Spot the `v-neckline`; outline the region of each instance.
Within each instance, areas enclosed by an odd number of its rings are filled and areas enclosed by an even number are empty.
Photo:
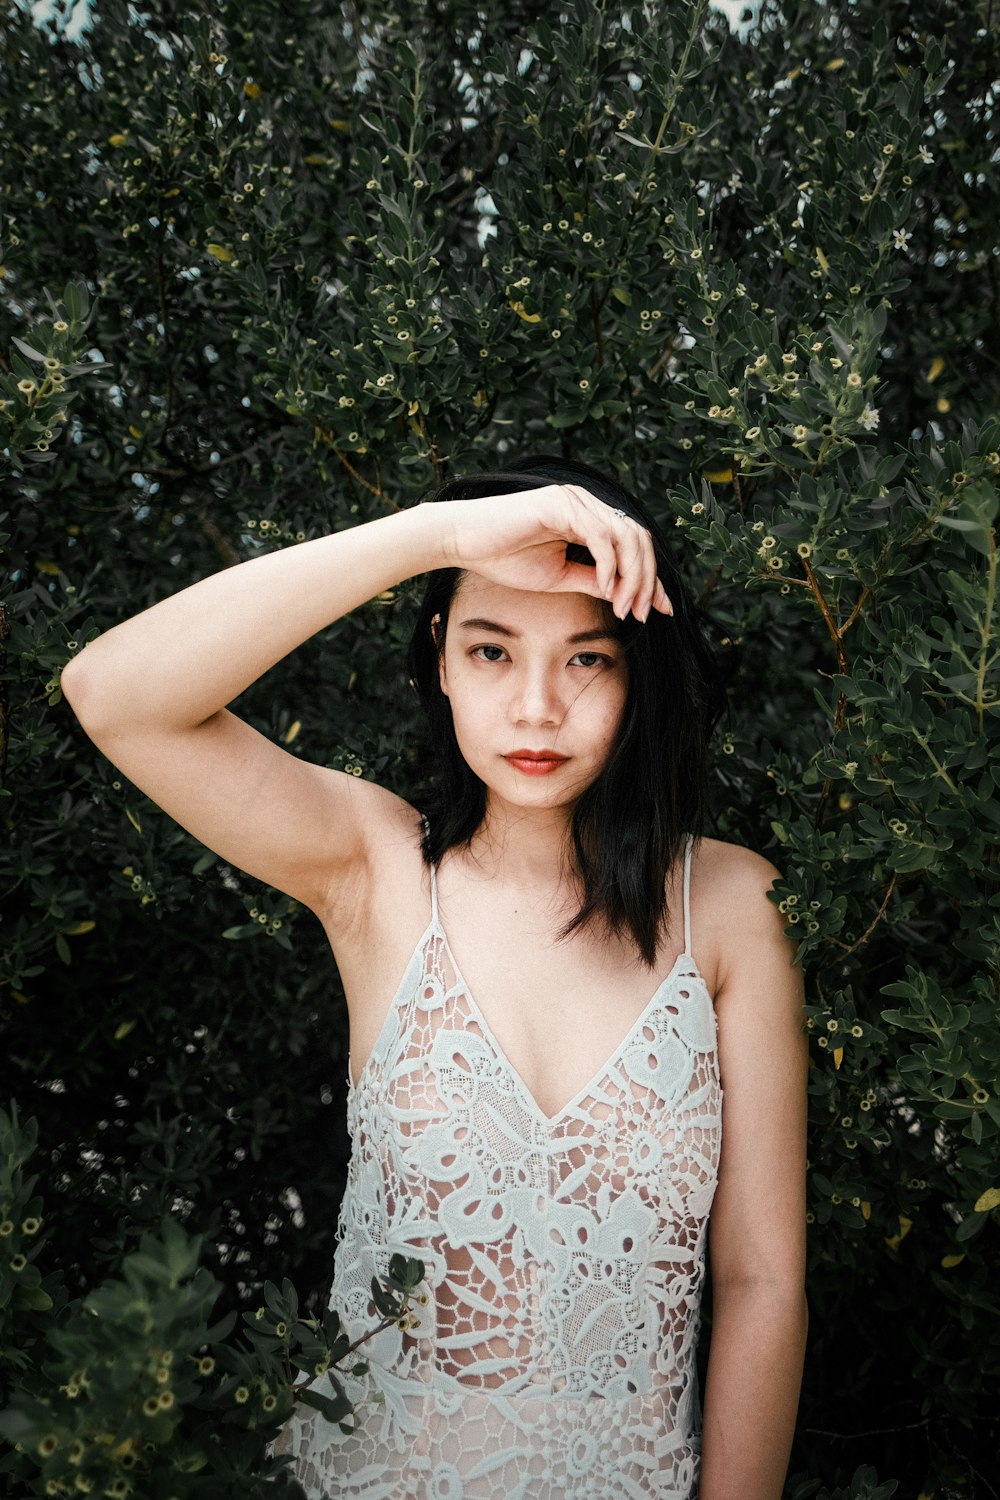
[[[691,954],[685,950],[678,954],[671,968],[634,1022],[608,1058],[571,1099],[552,1115],[547,1114],[539,1104],[526,1082],[501,1045],[459,967],[449,940],[439,917],[434,914],[424,936],[436,928],[447,952],[458,986],[464,994],[497,1058],[509,1072],[536,1116],[548,1127],[559,1124],[590,1090],[605,1077],[648,1016],[677,972],[682,960],[687,959],[693,976],[699,980],[707,992],[707,986]]]

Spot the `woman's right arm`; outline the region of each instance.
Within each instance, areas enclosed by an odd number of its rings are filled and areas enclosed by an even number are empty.
[[[514,589],[582,591],[611,599],[620,619],[632,608],[642,620],[652,607],[672,611],[658,578],[649,533],[577,486],[552,484],[511,495],[425,504],[242,563],[203,579],[103,633],[67,665],[60,686],[82,726],[108,760],[194,837],[231,863],[337,923],[350,921],[373,855],[388,836],[411,832],[417,816],[407,803],[387,789],[295,757],[228,711],[225,706],[298,645],[377,594],[414,575],[447,566],[466,568]],[[568,561],[567,541],[589,549],[595,565]]]
[[[421,572],[452,565],[458,501],[448,505],[424,504],[227,568],[184,589],[106,631],[69,662],[60,677],[63,693],[88,736],[124,775],[202,843],[239,868],[319,912],[332,893],[352,883],[380,834],[409,807],[386,788],[294,757],[227,710],[225,706],[297,646],[377,594]]]

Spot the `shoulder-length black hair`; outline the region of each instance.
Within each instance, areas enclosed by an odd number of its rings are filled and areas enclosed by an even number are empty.
[[[651,533],[659,578],[674,607],[672,618],[653,609],[643,625],[630,614],[620,622],[605,605],[629,664],[627,699],[617,741],[601,774],[581,795],[572,814],[571,832],[585,896],[582,907],[557,935],[560,941],[591,919],[602,919],[616,935],[627,929],[649,969],[655,966],[661,932],[669,929],[665,881],[689,833],[701,838],[708,809],[707,745],[726,704],[725,678],[709,644],[705,617],[690,597],[662,535],[638,498],[619,482],[583,462],[546,454],[522,456],[509,470],[452,477],[426,497],[430,504],[520,492],[546,484],[569,483],[585,487],[595,498],[635,519]],[[486,786],[467,765],[455,736],[449,700],[440,688],[438,660],[444,649],[450,605],[464,572],[457,567],[431,570],[406,654],[407,671],[427,714],[430,729],[420,758],[430,774],[424,794],[417,799],[426,821],[421,851],[426,862],[436,863],[452,846],[469,845],[486,812]],[[570,560],[594,563],[588,549],[568,543]],[[441,619],[437,643],[431,631],[434,615]]]

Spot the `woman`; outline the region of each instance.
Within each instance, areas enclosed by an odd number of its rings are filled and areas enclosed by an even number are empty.
[[[804,1354],[805,1071],[801,973],[768,890],[779,872],[759,854],[700,835],[706,811],[705,746],[724,696],[696,614],[661,538],[633,494],[589,466],[537,455],[505,473],[449,481],[427,504],[239,565],[193,585],[101,636],[65,669],[61,685],[89,736],[136,785],[220,856],[309,906],[324,925],[344,983],[350,1026],[348,1121],[354,1142],[329,1298],[354,1338],[371,1328],[370,1287],[395,1252],[424,1260],[426,1300],[409,1328],[388,1327],[364,1346],[381,1402],[349,1376],[357,1427],[347,1435],[313,1410],[298,1410],[278,1437],[308,1495],[430,1500],[651,1496],[707,1500],[779,1500],[787,1465]],[[290,757],[224,707],[295,646],[373,596],[417,574],[430,575],[409,651],[409,670],[429,715],[435,778],[421,812],[388,789]],[[694,1357],[707,1243],[714,1312],[702,1422]]]

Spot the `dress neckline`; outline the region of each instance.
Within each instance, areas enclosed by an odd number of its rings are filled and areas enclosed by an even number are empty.
[[[607,1059],[568,1102],[550,1116],[545,1112],[500,1043],[461,970],[439,915],[437,893],[437,864],[430,862],[431,917],[418,940],[388,1009],[378,1036],[355,1084],[352,1075],[351,1055],[349,1049],[347,1075],[349,1095],[359,1090],[388,1029],[415,959],[422,954],[429,937],[434,934],[440,937],[448,956],[458,988],[462,991],[499,1063],[507,1070],[536,1120],[544,1127],[552,1127],[564,1120],[570,1112],[610,1071],[640,1028],[648,1019],[680,973],[700,984],[717,1036],[717,1021],[711,995],[706,982],[690,951],[690,907],[689,884],[693,839],[689,834],[685,854],[683,883],[684,947],[640,1013]]]
[[[648,1019],[668,987],[681,972],[700,982],[713,1013],[707,985],[691,954],[685,950],[678,954],[670,970],[609,1057],[570,1100],[552,1115],[547,1114],[541,1107],[522,1076],[501,1045],[459,967],[450,943],[436,912],[424,933],[420,946],[434,928],[443,941],[458,985],[461,989],[499,1062],[505,1067],[523,1094],[532,1111],[545,1126],[552,1126],[561,1122],[570,1112],[609,1072],[639,1029]],[[686,970],[680,968],[683,959],[689,962]]]

